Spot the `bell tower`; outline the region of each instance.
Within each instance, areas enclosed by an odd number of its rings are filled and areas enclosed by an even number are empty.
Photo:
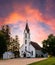
[[[29,50],[30,40],[30,30],[27,22],[25,27],[24,34],[24,47],[26,54]]]

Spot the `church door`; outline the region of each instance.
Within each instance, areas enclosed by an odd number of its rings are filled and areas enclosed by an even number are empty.
[[[26,53],[24,53],[24,57],[26,57]]]

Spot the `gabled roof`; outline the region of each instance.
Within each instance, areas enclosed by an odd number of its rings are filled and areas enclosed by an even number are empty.
[[[31,40],[30,44],[37,50],[41,50],[41,47],[37,44],[39,43],[33,42]]]

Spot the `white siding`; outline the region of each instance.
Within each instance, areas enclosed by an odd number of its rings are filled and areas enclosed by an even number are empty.
[[[15,53],[13,53],[9,51],[10,52],[7,52],[3,53],[3,59],[10,59],[15,57],[14,54]]]
[[[32,52],[33,50],[33,55],[30,53],[26,52],[26,57],[35,57],[35,49],[30,43],[29,48],[29,50],[27,51]],[[20,53],[20,57],[23,57],[23,53],[25,52],[24,45],[24,43],[20,49],[19,48]]]
[[[21,57],[23,57],[24,47],[24,43],[20,49],[19,48],[20,56]]]
[[[24,33],[24,42],[22,43],[24,43],[19,50],[20,52],[20,57],[24,57],[24,55],[27,57],[36,57],[36,53],[38,56],[44,55],[43,54],[41,50],[36,50],[30,43],[30,31],[29,34],[25,28]],[[26,42],[25,44],[25,40],[27,40]],[[32,53],[33,50],[33,55]],[[26,51],[25,49],[26,47]],[[27,36],[26,37],[26,35],[27,35]]]
[[[30,52],[34,51],[33,52],[33,56],[31,53],[30,57],[35,57],[35,49],[30,43]]]
[[[36,50],[36,52],[37,56],[41,57],[41,55],[43,55],[42,51],[40,50]]]

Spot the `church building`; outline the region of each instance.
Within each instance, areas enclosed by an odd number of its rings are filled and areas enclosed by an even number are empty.
[[[19,50],[20,52],[20,57],[41,57],[43,54],[42,50],[41,52],[41,47],[38,45],[39,44],[30,40],[30,30],[27,22],[26,25],[26,26],[24,30],[24,42],[22,46],[21,46]]]

